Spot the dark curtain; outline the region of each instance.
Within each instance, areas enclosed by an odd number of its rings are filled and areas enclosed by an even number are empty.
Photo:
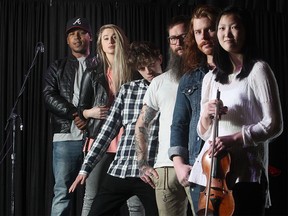
[[[100,1],[60,0],[0,0],[0,7],[0,90],[0,152],[0,215],[11,215],[11,209],[15,209],[15,215],[49,215],[53,191],[53,180],[51,164],[51,141],[52,137],[49,116],[43,103],[42,94],[42,75],[52,61],[67,55],[68,49],[64,32],[67,20],[75,16],[80,15],[87,17],[91,22],[94,35],[102,24],[113,23],[123,28],[130,40],[146,40],[151,41],[161,48],[164,58],[164,68],[167,60],[166,23],[174,15],[183,14],[190,15],[196,4],[207,3],[222,7],[232,4],[238,4],[250,10],[253,16],[257,40],[255,46],[260,56],[269,63],[274,72],[279,85],[285,124],[287,120],[287,94],[288,90],[287,59],[287,14],[288,8],[286,0],[219,0],[215,1],[195,0],[128,0],[116,1],[104,0]],[[270,165],[280,169],[281,174],[276,176],[272,173],[269,177],[272,202],[272,207],[267,211],[267,215],[287,215],[287,145],[288,141],[286,124],[283,134],[270,144]],[[73,204],[72,215],[80,215],[83,192],[83,187],[77,191]],[[35,65],[30,67],[35,56],[35,47],[38,41],[44,42],[46,52],[36,55]],[[23,93],[19,98],[11,119],[11,112],[21,88],[25,79],[27,80]],[[92,52],[95,52],[95,36],[92,45]],[[15,153],[15,160],[10,159],[13,152]],[[20,124],[23,124],[23,131],[20,130]],[[14,203],[16,207],[10,207]],[[15,165],[11,166],[14,160]]]

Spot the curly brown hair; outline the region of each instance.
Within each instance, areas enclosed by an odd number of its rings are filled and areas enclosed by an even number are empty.
[[[160,58],[161,54],[160,55],[160,50],[153,44],[151,42],[145,41],[136,41],[132,43],[131,44],[128,51],[128,63],[133,69],[137,70],[141,67],[145,67],[153,63]]]

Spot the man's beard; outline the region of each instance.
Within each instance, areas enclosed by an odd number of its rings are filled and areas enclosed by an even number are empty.
[[[167,70],[172,70],[172,75],[174,80],[178,82],[182,76],[183,74],[183,58],[175,53],[175,51],[174,53],[170,47],[169,52],[169,61],[167,66]]]

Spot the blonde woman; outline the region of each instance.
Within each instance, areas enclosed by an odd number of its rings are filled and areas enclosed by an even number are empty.
[[[104,63],[104,70],[109,78],[111,75],[112,80],[109,80],[109,84],[113,91],[114,96],[117,93],[121,85],[131,80],[131,70],[127,64],[127,51],[129,47],[129,42],[122,29],[115,25],[111,24],[108,24],[101,27],[99,31],[97,42],[97,48],[100,60]]]
[[[84,148],[85,155],[89,151],[92,143],[97,136],[102,125],[107,116],[109,108],[112,104],[121,85],[131,80],[131,70],[127,64],[127,55],[126,53],[129,47],[129,42],[122,29],[115,25],[112,24],[108,24],[101,27],[99,30],[97,41],[98,64],[96,67],[86,71],[83,75],[78,108],[80,117],[88,120],[88,125],[86,131],[86,140]],[[110,164],[114,158],[118,141],[122,133],[122,128],[118,135],[112,141],[104,156],[90,174],[86,182],[85,194],[82,211],[82,216],[88,215],[93,201],[97,193],[102,180],[100,177],[106,174]]]

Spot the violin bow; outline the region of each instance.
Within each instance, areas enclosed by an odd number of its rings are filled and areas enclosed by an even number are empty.
[[[217,101],[215,113],[214,117],[212,117],[213,123],[212,133],[213,137],[212,144],[212,151],[211,164],[208,183],[208,193],[206,198],[205,215],[206,216],[208,215],[209,200],[210,196],[211,185],[212,177],[212,171],[215,169],[211,169],[214,167],[214,161],[215,157],[214,156],[214,152],[215,140],[218,135],[218,122],[220,117],[219,112],[220,107],[219,106],[220,96],[220,92],[218,88],[217,91],[216,97],[218,101]]]

